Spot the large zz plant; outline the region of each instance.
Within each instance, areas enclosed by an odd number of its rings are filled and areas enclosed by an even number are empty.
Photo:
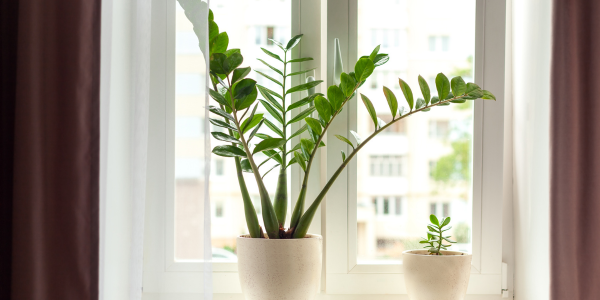
[[[253,79],[245,78],[251,71],[249,67],[240,67],[244,59],[238,49],[227,49],[228,38],[226,33],[219,30],[210,11],[209,19],[210,73],[212,88],[209,92],[212,98],[219,103],[219,107],[209,107],[210,112],[220,117],[209,119],[213,125],[225,128],[228,132],[211,132],[215,138],[232,144],[216,146],[213,150],[214,154],[235,159],[238,179],[243,198],[246,220],[251,238],[265,237],[259,225],[257,215],[248,193],[242,171],[252,171],[259,190],[265,231],[270,239],[287,238],[303,238],[306,234],[318,207],[334,182],[353,157],[375,136],[393,124],[413,114],[429,111],[433,106],[442,106],[479,99],[496,99],[493,95],[473,83],[465,83],[461,77],[454,77],[451,81],[440,72],[435,79],[438,96],[431,97],[430,87],[420,75],[418,81],[423,97],[415,100],[410,87],[400,78],[399,84],[408,105],[407,109],[399,105],[396,97],[390,89],[384,86],[383,91],[392,115],[392,121],[387,124],[377,118],[373,103],[364,95],[359,95],[375,125],[375,131],[364,139],[351,130],[355,143],[340,135],[335,136],[352,147],[352,151],[347,154],[342,152],[342,163],[309,207],[304,210],[308,178],[318,148],[324,146],[323,139],[329,127],[345,106],[355,95],[356,91],[368,78],[376,68],[389,60],[387,54],[379,54],[379,46],[368,56],[361,57],[355,65],[354,72],[342,73],[339,79],[340,84],[330,86],[327,90],[327,95],[315,94],[287,106],[286,95],[308,89],[317,85],[318,81],[286,89],[284,79],[295,74],[287,74],[287,66],[292,63],[311,59],[301,58],[287,60],[288,51],[300,42],[301,35],[294,37],[286,46],[273,42],[284,51],[284,59],[264,49],[262,50],[283,65],[283,71],[262,61],[282,77],[282,81],[263,75],[282,87],[282,94],[257,85]],[[284,226],[287,198],[284,169],[297,162],[304,171],[304,176],[298,199],[292,213],[289,229],[285,230]],[[268,159],[276,159],[280,172],[274,204],[263,182],[263,178],[269,170],[261,173],[260,168]],[[287,144],[291,138],[300,134],[307,129],[310,138],[302,138],[299,144],[287,151]],[[260,102],[281,126],[274,124],[256,112]],[[288,125],[302,119],[306,124],[288,138],[286,131]],[[264,124],[279,136],[273,137],[258,132]],[[287,115],[294,108],[304,108],[300,113],[288,121]],[[267,159],[258,165],[254,156],[259,153],[267,154]],[[186,7],[180,2],[193,23],[193,7]],[[259,90],[264,99],[256,103]]]

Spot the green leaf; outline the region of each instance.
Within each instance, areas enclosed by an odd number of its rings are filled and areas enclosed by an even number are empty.
[[[298,75],[302,74],[307,73],[316,69],[317,68],[311,68],[313,69],[303,70],[305,71],[300,71],[288,74],[287,77]]]
[[[256,135],[255,133],[256,137],[263,139],[265,139],[274,138],[266,134],[261,133],[257,133]],[[265,120],[267,119],[262,119]]]
[[[251,69],[250,67],[245,67],[247,68],[238,68],[233,71],[232,81],[232,85],[233,84],[244,78],[250,73]]]
[[[417,101],[415,108],[415,109],[419,109],[425,106],[425,100],[421,98],[418,98]]]
[[[304,125],[290,136],[288,139],[288,141],[292,139],[292,138],[297,136],[301,134],[302,133],[307,130],[308,126],[306,123],[305,125]]]
[[[279,122],[279,123],[283,124],[283,119],[282,115],[277,112],[277,110],[266,101],[262,100],[260,100],[261,103],[273,118]]]
[[[221,32],[221,33],[214,37],[209,42],[209,52],[211,55],[213,54],[225,52],[228,46],[229,42],[228,34],[225,32]]]
[[[213,148],[212,153],[213,153],[220,156],[227,157],[234,157],[238,156],[241,157],[245,157],[247,156],[245,152],[241,149],[235,146],[229,145],[220,145]]]
[[[346,143],[352,147],[354,150],[354,146],[350,140],[349,140],[343,136],[339,135],[335,135],[338,139]]]
[[[375,58],[374,60],[373,58],[374,66],[376,67],[380,66],[388,62],[389,60],[389,55],[387,54],[377,54]]]
[[[259,58],[260,59],[256,59],[260,61],[268,67],[274,71],[282,76],[283,76],[283,72],[278,69],[272,66],[263,60]]]
[[[283,44],[282,44],[274,39],[270,39],[269,37],[268,41],[269,40],[279,47],[281,50],[285,51]]]
[[[211,132],[211,134],[215,139],[226,142],[233,142],[231,143],[241,144],[241,142],[237,139],[231,136],[221,132]]]
[[[223,52],[227,57],[230,57],[232,54],[237,53],[241,54],[241,53],[240,49],[234,48],[235,49],[230,49]]]
[[[380,45],[378,45],[372,52],[369,57],[372,61],[375,59],[380,49]]]
[[[355,65],[354,71],[357,81],[361,82],[366,80],[373,72],[375,68],[374,62],[371,59],[367,58],[360,58]]]
[[[248,138],[248,142],[249,141],[256,135],[257,135],[257,133],[260,128],[264,122],[264,120],[261,116],[261,119],[254,130],[251,133]]]
[[[451,87],[453,95],[458,96],[465,94],[466,88],[466,84],[462,77],[458,76],[451,79]]]
[[[302,156],[298,151],[294,151],[294,156],[296,160],[296,161],[301,167],[305,172],[306,170],[306,164]]]
[[[307,117],[304,119],[306,123],[310,126],[313,131],[319,135],[323,134],[322,133],[322,130],[321,125],[319,121],[311,117]]]
[[[439,226],[439,222],[436,216],[432,214],[430,216],[430,221],[437,226]]]
[[[225,106],[229,108],[231,108],[231,105],[225,99],[221,94],[211,89],[209,89],[209,93],[212,98],[220,104]]]
[[[346,97],[350,97],[354,91],[354,89],[356,86],[356,82],[353,77],[345,73],[341,73],[341,82],[340,86],[342,91]]]
[[[314,101],[315,106],[318,113],[321,118],[327,123],[330,121],[332,114],[332,109],[331,105],[328,100],[321,96],[317,96]]]
[[[286,95],[294,92],[307,90],[316,86],[322,82],[324,81],[320,80],[317,80],[315,81],[314,81],[298,85],[287,90],[285,94],[287,94]]]
[[[344,93],[338,86],[333,85],[328,88],[327,93],[328,99],[330,102],[333,109],[333,111],[337,111],[342,107],[346,97]]]
[[[286,140],[282,138],[273,138],[269,139],[266,139],[262,141],[256,145],[253,151],[253,154],[267,150],[271,150],[283,146],[286,142]]]
[[[345,152],[341,150],[342,160],[344,163],[346,159],[346,155]]]
[[[483,96],[481,97],[482,99],[491,100],[496,100],[496,97],[490,92],[486,90],[483,90]]]
[[[248,159],[244,159],[242,160],[241,160],[240,164],[243,172],[252,173],[253,173],[253,171],[250,163]]]
[[[228,113],[221,109],[214,106],[209,106],[209,111],[223,117],[232,121],[235,122],[235,119]]]
[[[272,105],[280,111],[283,112],[283,108],[281,104],[273,98],[271,92],[270,94],[270,90],[263,87],[264,86],[257,85],[259,91],[264,98]]]
[[[286,47],[285,51],[288,51],[297,45],[300,41],[303,35],[304,34],[301,34],[294,36],[288,43]]]
[[[436,248],[432,248],[434,247],[430,248],[429,247],[428,251],[433,253],[437,253],[440,251]]]
[[[228,74],[233,71],[239,66],[240,66],[243,61],[243,56],[238,52],[234,52],[226,59],[225,64],[226,69],[227,73]]]
[[[265,90],[269,94],[278,98],[282,100],[283,100],[283,97],[279,94],[278,93],[263,86],[259,85],[258,85],[261,89]]]
[[[402,106],[399,108],[398,115],[398,116],[402,116],[405,112],[405,108],[406,107]]]
[[[285,136],[279,127],[272,123],[272,122],[265,118],[264,121],[264,122],[268,128],[269,128],[273,131],[278,135],[281,137]]]
[[[299,58],[290,60],[286,63],[290,63],[301,62],[313,60],[313,58],[309,57],[305,57],[307,58]]]
[[[248,132],[251,129],[258,125],[263,118],[263,113],[255,114],[256,109],[258,105],[256,105],[251,115],[243,121],[240,127],[244,133]]]
[[[446,218],[445,218],[441,225],[441,227],[443,227],[449,224],[451,220],[451,219],[452,218],[448,217]]]
[[[461,104],[459,103],[464,103],[468,100],[453,100],[449,102],[454,103],[456,103]]]
[[[412,111],[414,107],[414,103],[412,91],[408,84],[403,80],[401,79],[399,79],[399,83],[400,87],[409,106],[411,111]]]
[[[435,96],[431,98],[431,104],[435,104],[439,102],[439,98],[436,96]]]
[[[438,230],[432,226],[427,226],[427,227],[431,232],[435,232]]]
[[[310,107],[301,112],[289,121],[288,121],[286,125],[288,125],[299,121],[302,120],[308,116],[313,112],[314,112],[316,108],[317,107],[314,106]]]
[[[398,109],[398,103],[396,97],[392,91],[388,88],[384,86],[383,89],[384,94],[386,98],[391,112],[393,117],[393,119],[395,119]]]
[[[238,82],[234,87],[234,91],[233,93],[234,99],[242,99],[246,97],[251,94],[254,89],[255,91],[256,85],[256,81],[252,79],[248,78],[247,78]]]
[[[424,244],[429,244],[429,241],[425,240],[421,240],[423,241],[419,241],[419,243]]]
[[[209,41],[215,38],[219,33],[219,28],[216,22],[209,20]]]
[[[215,73],[218,74],[227,74],[226,67],[226,63],[227,57],[225,54],[221,53],[215,53],[211,55],[210,64],[210,70]]]
[[[350,130],[350,132],[354,137],[357,143],[357,146],[361,144],[363,141],[363,139],[354,131]]]
[[[426,80],[420,75],[419,74],[418,79],[419,85],[426,104],[427,105],[428,105],[431,99],[430,89],[428,84]]]
[[[457,242],[448,238],[444,237],[442,238],[448,242],[453,243],[457,243]]]
[[[264,161],[261,165],[263,164],[270,159],[274,159],[276,161],[280,164],[282,163],[282,159],[278,151],[272,150],[266,150],[262,152],[269,157],[268,158],[268,159]]]
[[[374,123],[376,129],[378,126],[378,122],[376,113],[375,108],[374,108],[372,103],[365,95],[361,94],[360,93],[363,102],[368,111],[368,112],[371,117]]]
[[[283,86],[283,84],[281,82],[270,76],[265,74],[262,72],[255,70],[255,72],[272,81],[280,86],[284,87]]]
[[[238,111],[249,107],[254,103],[257,98],[258,93],[256,87],[255,87],[251,90],[250,94],[242,98],[236,100],[235,103],[236,108]]]
[[[277,55],[261,47],[262,51],[266,53],[268,55],[278,60],[278,61],[283,62],[283,60]]]
[[[228,129],[230,129],[236,132],[237,132],[237,128],[223,121],[216,119],[210,118],[209,121],[212,124],[216,126],[221,127]]]
[[[441,231],[444,232],[450,230],[452,227],[453,226],[448,226],[450,227],[447,227],[443,230]]]
[[[312,152],[314,148],[314,144],[311,140],[307,139],[301,139],[300,146],[301,144],[301,149],[303,153],[304,157],[308,159],[311,155]]]
[[[323,94],[317,93],[312,95],[311,95],[304,98],[295,102],[288,107],[286,111],[287,112],[292,110],[293,109],[309,104],[313,102],[315,97]]]
[[[313,142],[314,142],[318,141],[319,137],[319,135],[309,126],[307,130],[308,130],[309,135],[311,138]]]
[[[438,92],[438,97],[441,99],[446,99],[447,96],[450,91],[450,83],[447,77],[442,73],[438,73],[435,80],[437,92]]]

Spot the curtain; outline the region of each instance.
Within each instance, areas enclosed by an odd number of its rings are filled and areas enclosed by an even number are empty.
[[[166,22],[177,22],[172,18],[165,18],[165,12],[174,11],[180,17],[180,9],[174,9],[178,2],[170,1],[127,0],[123,1],[103,0],[102,15],[101,142],[100,175],[100,216],[100,300],[120,300],[159,299],[164,292],[160,283],[165,275],[165,247],[174,244],[164,240],[169,226],[164,221],[168,203],[167,198],[176,195],[162,195],[165,186],[172,182],[176,182],[176,178],[165,178],[170,172],[164,169],[164,162],[175,164],[175,157],[167,156],[174,151],[152,151],[173,146],[165,136],[172,136],[174,132],[164,132],[175,129],[174,118],[165,114],[173,110],[165,109],[176,101],[166,88],[167,83],[177,81],[172,77],[176,53],[167,42],[178,40],[176,36],[165,37],[165,33],[172,36],[176,31],[168,31],[175,26]],[[202,153],[201,188],[197,189],[195,196],[203,208],[199,211],[201,224],[199,233],[193,237],[202,250],[204,261],[200,282],[195,282],[188,289],[203,291],[198,299],[211,299],[212,283],[211,279],[210,206],[208,195],[208,176],[210,172],[210,135],[204,133],[193,152]],[[191,6],[194,12],[191,16],[201,49],[206,49],[208,42],[208,3],[200,0],[182,1]],[[197,84],[207,93],[207,73],[204,69]],[[201,128],[209,128],[208,113],[206,109]],[[208,96],[203,94],[201,107],[208,107]],[[208,51],[203,51],[204,60],[208,62]],[[165,88],[155,90],[157,86]],[[170,293],[181,291],[166,291]]]
[[[552,111],[551,142],[552,153],[551,192],[551,299],[600,299],[600,258],[595,254],[600,247],[600,238],[589,231],[597,226],[600,213],[600,160],[597,154],[600,150],[600,105],[595,96],[600,94],[600,21],[600,2],[593,0],[555,0],[553,16],[552,71],[551,75],[552,85],[551,101]]]
[[[512,144],[512,184],[514,251],[514,295],[516,300],[549,299],[550,280],[549,257],[550,249],[558,245],[550,242],[550,220],[549,216],[550,182],[549,170],[550,166],[550,80],[551,34],[551,1],[543,0],[513,1],[510,21],[512,30],[507,42],[511,50],[509,79],[506,80],[510,90],[507,94],[511,98],[508,102],[512,103],[512,130],[507,131]],[[573,299],[568,297],[561,299]]]
[[[22,0],[18,1],[0,1],[1,36],[0,125],[0,228],[0,299],[43,300],[47,299],[86,300],[98,299],[98,262],[99,148],[100,18],[101,0],[78,1],[72,0]]]
[[[100,166],[101,205],[99,298],[104,300],[121,299],[137,300],[142,299],[144,227],[148,133],[148,117],[150,90],[150,65],[152,1],[137,0],[123,1],[104,1],[103,2],[102,29],[102,39],[101,127],[102,129]]]

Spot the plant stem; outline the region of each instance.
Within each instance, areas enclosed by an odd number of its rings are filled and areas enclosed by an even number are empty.
[[[355,92],[361,83],[357,83],[353,91],[350,96],[346,98],[342,104],[340,105],[340,109],[333,114],[330,120],[323,129],[323,130],[316,143],[315,142],[315,147],[310,156],[308,161],[300,191],[292,216],[290,227],[295,230],[302,216],[304,209],[306,195],[306,191],[308,186],[308,180],[312,164],[318,148],[327,130],[332,123],[334,119],[339,113],[345,104],[351,99]]]
[[[232,111],[234,115],[234,122],[237,129],[248,160],[250,164],[258,186],[261,199],[262,214],[266,232],[270,239],[279,239],[279,231],[277,219],[268,192],[260,175],[259,170],[254,160],[240,125],[240,121],[237,116],[237,111],[235,108],[235,101],[232,90],[228,89],[232,103]],[[229,75],[227,76],[228,84],[231,86]]]
[[[257,216],[256,211],[249,195],[243,174],[241,166],[241,161],[239,157],[235,157],[235,163],[238,180],[238,182],[244,205],[245,216],[248,229],[251,237],[254,238],[259,238],[261,235],[261,231]],[[213,82],[213,87],[214,91],[218,92],[217,86]],[[233,133],[231,129],[228,129],[229,136],[233,136]],[[227,124],[230,124],[229,119],[225,118],[224,119]],[[220,104],[219,105],[221,109],[225,110],[224,106]],[[236,146],[234,142],[231,146]]]
[[[465,97],[466,95],[456,97],[437,102],[437,103],[414,110],[400,117],[381,127],[372,134],[354,149],[346,159],[340,166],[328,181],[311,205],[302,216],[293,234],[293,238],[302,238],[306,235],[309,226],[321,202],[337,178],[351,160],[358,152],[365,145],[374,137],[378,134],[383,131],[396,122],[425,109]]]
[[[287,142],[282,147],[282,162],[280,166],[280,171],[276,188],[276,192],[273,206],[278,220],[279,228],[283,229],[285,222],[287,211],[287,204],[288,200],[287,189],[287,173],[286,169],[287,159],[286,151],[287,147]],[[282,104],[283,110],[282,114],[283,122],[283,138],[287,141],[286,111],[286,104],[285,97],[286,99],[285,89],[286,85],[287,57],[287,51],[284,51],[284,67],[283,71],[282,100]]]

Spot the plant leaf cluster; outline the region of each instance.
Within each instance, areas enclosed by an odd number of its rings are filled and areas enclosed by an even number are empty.
[[[430,221],[431,223],[427,225],[427,238],[424,238],[418,243],[425,244],[424,248],[427,248],[428,252],[433,255],[444,255],[440,250],[445,250],[449,247],[454,243],[457,242],[449,238],[452,236],[444,236],[444,233],[452,228],[449,224],[452,218],[448,217],[444,218],[440,221],[438,219],[435,215],[431,214],[430,217]]]
[[[318,148],[325,146],[323,140],[329,127],[345,106],[356,94],[357,89],[372,75],[375,69],[389,61],[389,55],[379,53],[379,45],[367,56],[358,59],[352,72],[340,74],[340,84],[327,87],[326,94],[315,93],[288,105],[286,96],[293,93],[306,91],[318,85],[322,81],[312,81],[287,88],[285,80],[289,77],[304,74],[313,69],[288,73],[289,64],[311,61],[310,57],[288,59],[288,52],[300,43],[302,35],[295,36],[286,45],[270,40],[284,53],[280,55],[261,47],[267,57],[258,60],[277,74],[276,78],[261,72],[256,72],[281,87],[280,93],[257,84],[255,80],[246,77],[251,71],[250,67],[242,67],[243,57],[239,49],[228,49],[228,39],[225,32],[219,32],[211,11],[209,15],[210,65],[210,75],[212,86],[208,94],[218,103],[219,107],[209,107],[210,112],[217,117],[209,119],[213,125],[224,128],[227,132],[211,132],[214,138],[231,144],[215,146],[213,150],[214,154],[235,159],[239,185],[244,203],[246,220],[251,237],[255,238],[264,237],[263,229],[259,226],[256,212],[249,196],[242,172],[251,172],[254,176],[260,194],[262,213],[266,234],[270,239],[287,238],[303,238],[306,234],[318,207],[332,185],[351,159],[374,137],[394,123],[415,113],[428,111],[434,106],[442,106],[478,99],[495,99],[494,95],[473,83],[466,83],[460,76],[450,80],[440,72],[435,79],[438,96],[432,96],[427,82],[419,75],[419,87],[423,96],[415,100],[410,86],[400,78],[399,84],[408,107],[401,106],[391,89],[384,87],[383,92],[393,117],[392,121],[387,124],[377,117],[373,104],[366,95],[359,95],[375,126],[373,133],[364,139],[351,130],[352,139],[339,135],[335,136],[348,145],[348,154],[341,152],[342,162],[338,168],[309,207],[305,210],[305,201],[309,175]],[[303,182],[287,230],[283,227],[287,209],[287,195],[286,168],[297,163],[304,172]],[[280,171],[274,201],[271,200],[263,181],[264,176],[278,166]],[[301,128],[287,136],[287,126],[300,121]],[[275,121],[268,119],[256,110],[260,104]],[[259,169],[272,159],[277,163],[267,171]],[[288,149],[291,138],[300,136],[300,141]],[[260,152],[268,158],[259,163],[255,160]],[[275,136],[259,132],[267,127]],[[294,117],[288,118],[294,108],[300,110]],[[186,11],[186,16],[194,15]]]

